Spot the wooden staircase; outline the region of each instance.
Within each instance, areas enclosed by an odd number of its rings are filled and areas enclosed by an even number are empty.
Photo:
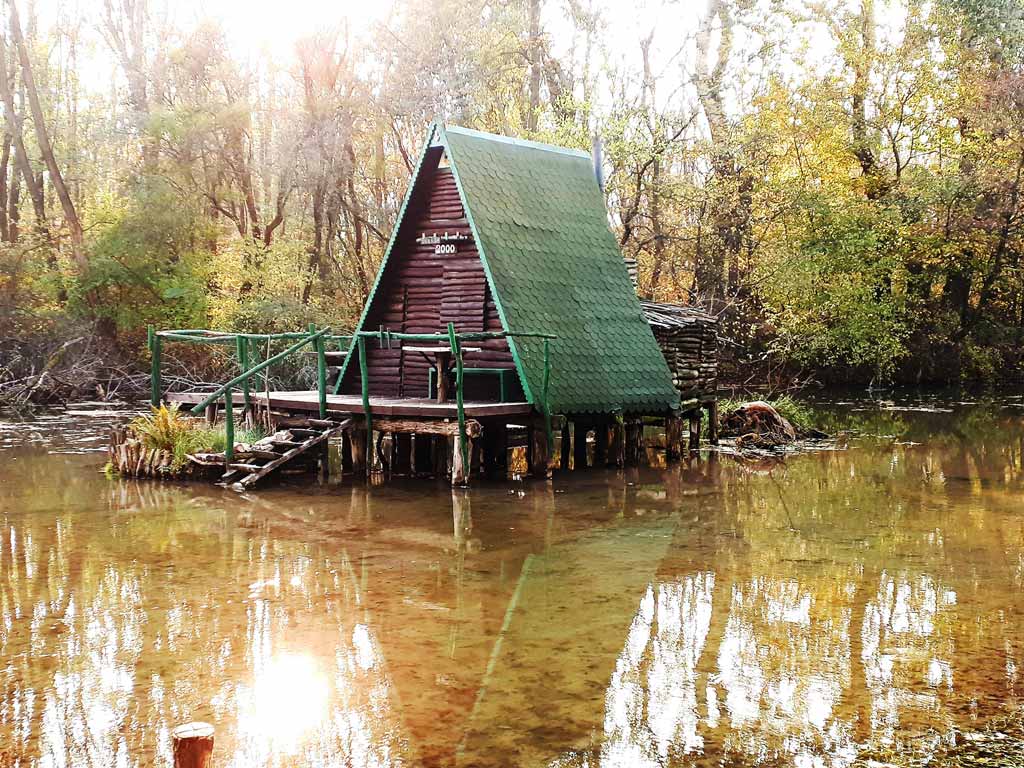
[[[245,491],[276,470],[324,445],[330,437],[343,431],[351,425],[352,419],[339,420],[310,418],[303,420],[303,426],[289,427],[257,442],[244,452],[244,460],[229,463],[219,483],[238,491]]]

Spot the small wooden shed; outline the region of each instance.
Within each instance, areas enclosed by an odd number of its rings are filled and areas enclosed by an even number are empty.
[[[555,334],[550,346],[549,410],[578,421],[618,415],[662,415],[675,413],[681,404],[672,376],[636,296],[612,231],[589,153],[437,124],[431,127],[375,283],[356,332],[438,333],[452,322],[459,333],[495,331],[510,335],[482,341],[464,353],[466,370],[465,389],[467,399],[519,401],[539,406],[544,374],[542,340],[529,334]],[[428,398],[436,386],[429,357],[396,344],[367,344],[366,359],[371,397]],[[339,380],[338,393],[356,396],[361,386],[359,366],[350,354]]]

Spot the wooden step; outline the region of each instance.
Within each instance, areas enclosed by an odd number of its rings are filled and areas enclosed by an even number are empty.
[[[326,441],[330,436],[349,427],[352,423],[352,419],[346,419],[318,432],[312,430],[292,429],[293,435],[297,433],[309,433],[309,438],[302,443],[291,448],[263,466],[231,464],[232,469],[243,468],[250,471],[250,474],[230,486],[234,489],[242,492],[247,489],[274,470]],[[228,475],[224,475],[227,480]]]

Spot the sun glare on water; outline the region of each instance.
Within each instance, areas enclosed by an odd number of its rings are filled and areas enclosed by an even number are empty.
[[[312,656],[299,653],[282,653],[274,657],[257,673],[252,692],[251,730],[267,738],[272,749],[277,752],[292,753],[297,752],[306,735],[320,728],[329,716],[329,694],[327,677]]]

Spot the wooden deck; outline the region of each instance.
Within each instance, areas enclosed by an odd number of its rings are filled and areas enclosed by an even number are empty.
[[[449,418],[454,419],[458,416],[456,402],[438,403],[434,400],[422,398],[388,398],[371,396],[370,401],[371,414],[377,416],[400,416],[444,419]],[[270,408],[285,411],[298,411],[314,413],[319,411],[318,393],[312,390],[302,391],[274,391],[269,394]],[[466,401],[463,406],[466,418],[481,418],[530,414],[533,410],[533,405],[523,402],[502,403]],[[362,415],[363,407],[361,397],[350,395],[329,395],[327,399],[329,413]],[[169,402],[175,402],[191,406],[200,403],[208,394],[188,392],[184,393],[169,393],[164,398]],[[265,406],[268,398],[264,392],[251,392],[251,398],[254,403]],[[242,395],[236,394],[234,400],[237,408]]]

